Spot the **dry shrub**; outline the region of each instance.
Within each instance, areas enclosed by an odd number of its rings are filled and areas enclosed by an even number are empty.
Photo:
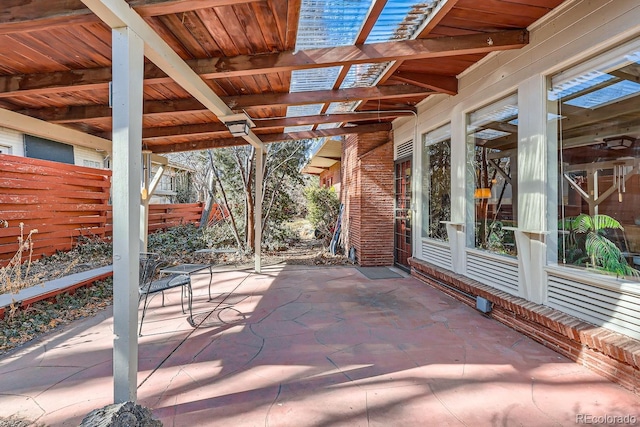
[[[32,274],[31,270],[33,253],[33,235],[39,232],[37,229],[30,230],[25,238],[24,231],[24,223],[20,223],[20,235],[18,238],[18,249],[6,266],[0,268],[0,294],[14,294],[23,289],[37,285],[42,283],[43,273]],[[18,308],[13,302],[8,309],[9,318],[13,316]],[[62,276],[71,269],[77,262],[77,260],[65,268],[65,271],[60,272]],[[8,227],[8,222],[0,219],[0,227]]]

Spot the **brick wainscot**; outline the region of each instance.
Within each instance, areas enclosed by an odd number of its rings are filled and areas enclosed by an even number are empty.
[[[627,336],[586,322],[557,310],[516,297],[417,259],[411,258],[412,275],[429,285],[473,307],[476,303],[475,296],[483,297],[492,303],[492,310],[487,315],[524,334],[576,362],[585,366],[610,380],[640,395],[640,341]]]

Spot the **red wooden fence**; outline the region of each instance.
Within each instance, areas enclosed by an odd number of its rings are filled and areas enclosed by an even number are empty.
[[[79,235],[103,237],[110,236],[112,229],[111,220],[112,214],[109,199],[111,171],[28,158],[0,154],[0,221],[7,221],[8,227],[0,223],[0,266],[5,265],[11,259],[18,249],[18,238],[20,234],[20,223],[24,223],[24,237],[33,229],[39,230],[33,236],[33,259],[52,254],[59,250],[69,250],[74,246]],[[150,204],[149,227],[150,232],[184,223],[198,223],[203,209],[201,202],[193,204]]]

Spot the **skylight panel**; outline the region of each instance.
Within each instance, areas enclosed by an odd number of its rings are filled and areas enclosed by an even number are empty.
[[[342,67],[338,66],[336,67],[330,67],[305,70],[293,70],[290,89],[290,93],[299,92],[321,90],[328,90],[332,89],[336,81]]]
[[[296,43],[296,50],[341,46],[353,44],[370,6],[370,0],[302,0],[299,22],[299,30]]]
[[[325,124],[319,124],[317,127],[317,129],[331,129],[338,128],[340,124],[336,123],[327,123]]]
[[[420,2],[413,0],[398,0],[394,1],[389,1],[383,10],[366,41],[366,43],[371,43],[388,41],[393,40],[407,40],[415,37],[415,33],[418,28],[427,17],[437,2],[437,0],[424,1]]]
[[[284,130],[285,133],[292,133],[299,132],[310,131],[314,128],[313,127],[312,125],[302,125],[298,126],[294,126],[286,127]]]
[[[640,91],[640,84],[628,80],[624,80],[603,88],[596,90],[592,92],[564,102],[566,104],[578,107],[593,109],[616,102],[628,97],[637,95]]]
[[[324,104],[311,104],[307,105],[292,106],[288,108],[295,114],[290,117],[301,117],[314,115],[318,115],[321,111]]]
[[[430,12],[437,3],[437,0],[433,0],[418,2],[414,0],[396,0],[387,2],[384,8],[366,40],[367,44],[379,42],[406,40],[415,38],[420,27],[430,16]],[[355,71],[350,80],[346,78],[341,86],[342,88],[353,87],[373,87],[391,63],[389,62],[372,64],[363,64]],[[349,73],[353,71],[353,66]]]
[[[474,133],[473,136],[474,138],[487,141],[497,139],[505,136],[510,135],[510,133],[497,130],[493,129],[484,129]]]
[[[372,87],[375,83],[379,76],[384,71],[390,62],[383,62],[385,63],[363,64],[357,64],[352,66],[341,84],[340,88],[368,87]]]
[[[327,111],[328,114],[335,114],[349,112],[353,111],[358,104],[358,101],[354,101],[352,102],[339,102],[331,103],[328,108]]]
[[[599,71],[593,71],[556,85],[549,91],[549,100],[554,101],[558,100],[558,99],[567,97],[573,94],[585,91],[593,87],[604,83],[614,78],[613,76]]]
[[[308,104],[310,105],[289,106],[287,110],[287,117],[299,117],[317,115],[321,113],[324,104]],[[292,132],[305,131],[312,130],[313,126],[311,125],[306,125],[302,126],[295,126],[285,127],[284,132]]]
[[[296,44],[296,50],[303,50],[350,45],[354,44],[372,4],[372,0],[302,0]],[[416,37],[425,22],[430,19],[432,10],[441,0],[418,1],[414,0],[389,0],[386,4],[367,38],[365,43],[370,43],[412,39]],[[296,92],[318,90],[331,90],[335,85],[341,66],[312,70],[301,70],[292,72],[290,92]],[[388,68],[390,62],[382,63],[353,65],[339,88],[373,87]],[[332,103],[327,110],[327,114],[349,112],[354,110],[360,102]],[[297,115],[296,110],[291,107],[287,109],[287,116]]]
[[[518,116],[518,109],[517,105],[508,104],[491,111],[479,110],[470,115],[470,122],[468,126],[469,129],[475,129],[489,123],[498,123],[509,122]]]

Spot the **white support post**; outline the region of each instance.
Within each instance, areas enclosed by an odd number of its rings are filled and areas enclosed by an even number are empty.
[[[114,402],[119,403],[136,400],[138,361],[138,343],[137,339],[138,309],[139,255],[140,244],[138,240],[129,236],[140,236],[140,194],[143,87],[144,47],[143,41],[130,29],[125,27],[112,29],[113,69],[113,224],[114,335],[113,365],[114,385]]]
[[[463,265],[465,249],[465,224],[461,223],[455,223],[448,221],[442,221],[446,226],[447,235],[449,240],[450,250],[452,255],[451,266],[454,273],[460,274],[464,272],[464,265]]]
[[[518,206],[517,227],[515,233],[518,252],[520,296],[535,303],[543,303],[546,297],[547,281],[545,270],[547,248],[545,241],[547,230],[547,169],[548,165],[545,129],[547,128],[545,77],[541,75],[536,75],[522,82],[518,89],[519,120],[518,127],[519,138],[517,168],[517,199]]]
[[[142,154],[143,167],[142,174],[142,185],[140,203],[140,252],[147,252],[148,244],[148,225],[149,203],[151,196],[150,186],[151,176],[151,152],[143,149]]]
[[[422,173],[423,169],[422,160],[423,145],[418,132],[418,115],[414,112],[413,148],[412,161],[411,188],[411,194],[412,196],[410,210],[411,208],[412,246],[412,257],[421,257],[422,239],[422,221],[423,215],[428,215],[428,213],[423,213],[423,201],[425,197],[423,193],[422,183],[423,177]]]
[[[264,155],[266,154],[262,148],[255,148],[256,156],[255,198],[254,196],[255,203],[254,215],[255,231],[255,273],[261,273],[261,251],[262,229],[263,179]]]
[[[473,222],[474,204],[468,202],[468,193],[473,187],[473,177],[467,173],[468,165],[468,151],[466,137],[466,118],[459,105],[452,110],[451,121],[451,226],[448,226],[448,231],[453,233],[449,236],[452,261],[452,267],[457,274],[466,274],[466,248],[469,243],[469,232],[473,236]]]

